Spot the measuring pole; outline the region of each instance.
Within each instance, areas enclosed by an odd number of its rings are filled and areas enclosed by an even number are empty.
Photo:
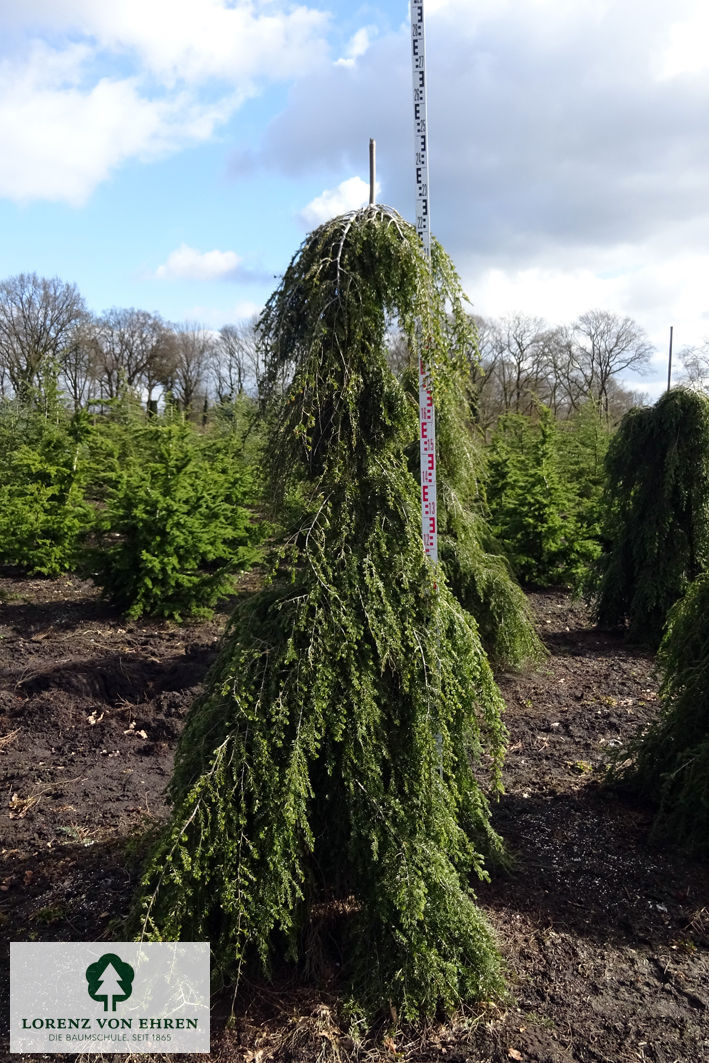
[[[673,343],[673,325],[670,328],[669,354],[668,365],[668,376],[667,391],[669,392],[671,388],[672,363]]]
[[[424,0],[411,0],[411,36],[415,145],[416,203],[416,228],[429,262],[431,254],[427,108],[425,56]],[[420,468],[422,531],[425,553],[435,564],[438,560],[435,412],[430,384],[430,371],[422,355],[419,361]],[[427,324],[422,322],[425,347],[427,337]]]

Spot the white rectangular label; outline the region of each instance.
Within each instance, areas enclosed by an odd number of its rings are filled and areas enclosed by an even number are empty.
[[[210,1053],[210,960],[209,943],[100,942],[89,943],[33,942],[11,942],[10,1052],[15,1053],[106,1053]]]

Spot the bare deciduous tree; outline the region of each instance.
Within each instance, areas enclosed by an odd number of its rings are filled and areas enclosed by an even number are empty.
[[[211,375],[217,398],[220,403],[232,402],[237,396],[243,394],[258,395],[263,373],[263,364],[256,333],[256,316],[237,324],[228,324],[221,328],[212,348],[211,367]]]
[[[529,412],[537,400],[543,401],[548,386],[547,367],[544,356],[545,323],[540,319],[518,313],[497,321],[492,321],[478,317],[474,318],[480,354],[480,367],[471,363],[471,382],[481,423],[487,428],[500,414]]]
[[[194,412],[197,399],[206,397],[206,383],[209,366],[212,360],[215,341],[214,334],[202,325],[192,322],[186,322],[175,327],[175,337],[177,357],[169,383],[170,390],[174,398],[186,412]]]
[[[154,386],[168,379],[173,370],[177,355],[174,334],[159,315],[132,308],[126,309],[112,308],[96,321],[94,328],[95,352],[97,371],[100,376],[103,391],[111,398],[116,397],[126,388],[135,390],[145,387],[150,400]]]
[[[547,389],[546,368],[543,356],[543,337],[547,327],[542,319],[517,313],[503,319],[500,326],[504,345],[504,354],[499,363],[503,373],[507,409],[517,413],[528,411]]]
[[[585,394],[598,400],[605,412],[609,414],[609,383],[615,376],[629,369],[642,373],[648,366],[653,350],[643,329],[630,318],[601,310],[592,310],[580,315],[573,327],[573,343],[572,354],[575,369],[583,382]]]
[[[88,316],[74,331],[71,343],[66,347],[62,357],[59,379],[65,391],[70,398],[75,412],[96,396],[98,389],[97,347],[94,332],[93,323]]]
[[[700,346],[686,348],[680,352],[679,358],[684,370],[682,382],[693,389],[705,391],[709,389],[709,339]]]
[[[66,283],[57,278],[42,278],[33,273],[13,276],[0,283],[0,361],[15,393],[21,395],[40,382],[43,371],[52,363],[59,369],[64,355],[73,346],[76,329],[87,318],[84,301],[75,285]]]
[[[541,319],[517,313],[499,321],[474,318],[479,340],[482,372],[473,365],[471,373],[478,423],[486,430],[504,413],[531,413],[537,402],[547,405],[557,417],[569,416],[588,400],[598,402],[608,418],[615,420],[640,398],[621,386],[615,377],[627,368],[642,369],[648,363],[652,349],[643,332],[634,322],[603,311],[593,311],[581,316],[573,326],[546,327]]]

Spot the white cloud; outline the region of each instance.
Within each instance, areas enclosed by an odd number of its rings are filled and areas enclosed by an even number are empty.
[[[660,77],[671,78],[686,74],[691,74],[706,70],[709,65],[709,55],[707,49],[707,41],[709,37],[709,11],[703,5],[690,13],[688,17],[672,24],[669,29],[669,41],[662,57]]]
[[[142,96],[135,78],[102,78],[87,89],[80,84],[88,49],[77,45],[61,53],[36,44],[27,62],[21,65],[7,61],[0,63],[0,195],[22,202],[37,199],[63,201],[75,206],[83,204],[99,182],[105,179],[116,166],[130,158],[152,159],[189,143],[208,138],[233,106],[233,101],[202,104],[183,93],[167,98],[148,99]]]
[[[370,45],[372,36],[376,35],[376,27],[363,27],[357,31],[349,41],[345,56],[336,61],[336,65],[350,67],[355,65],[357,59],[364,55],[367,51]]]
[[[323,62],[327,16],[321,12],[272,0],[118,0],[109,4],[88,0],[25,0],[20,5],[0,2],[11,58],[0,59],[0,195],[22,202],[45,198],[80,206],[114,169],[130,158],[150,159],[210,138],[263,83],[290,79]]]
[[[311,229],[338,215],[363,206],[369,202],[369,184],[359,177],[355,176],[341,182],[335,189],[322,191],[321,195],[314,198],[298,215],[299,219],[306,228]],[[380,184],[375,181],[375,191],[378,197],[380,190]]]
[[[233,251],[214,250],[201,252],[183,243],[180,247],[170,253],[165,263],[159,266],[155,272],[156,278],[168,280],[183,280],[210,281],[234,276],[241,262],[240,257]]]
[[[114,0],[110,3],[99,3],[94,0],[23,0],[22,4],[10,4],[9,25],[29,31],[39,28],[90,38],[98,48],[138,58],[141,67],[166,84],[179,81],[190,83],[207,79],[221,78],[242,88],[253,78],[280,80],[312,68],[313,62],[325,57],[324,33],[330,18],[326,13],[301,5],[296,7],[283,0]]]
[[[249,320],[260,314],[263,308],[263,304],[250,300],[240,300],[233,306],[231,320],[237,322]]]
[[[464,278],[475,312],[488,317],[503,317],[513,308],[519,312],[560,324],[572,321],[579,314],[597,305],[609,308],[609,284],[605,284],[591,269],[579,267],[566,270],[550,266],[515,269],[490,268],[477,271],[465,268]],[[559,306],[565,307],[563,320],[558,319]]]

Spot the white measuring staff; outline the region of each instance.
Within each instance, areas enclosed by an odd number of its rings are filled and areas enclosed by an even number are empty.
[[[416,207],[416,227],[430,266],[431,254],[427,106],[425,57],[424,0],[411,0],[411,34],[415,141]],[[435,412],[430,384],[429,368],[422,355],[419,360],[420,477],[421,493],[422,537],[426,555],[437,566],[438,559],[436,452]],[[443,746],[441,733],[436,733],[435,740],[438,756],[438,776],[443,780]],[[422,322],[424,350],[428,335],[428,323]]]
[[[416,145],[415,158],[416,188],[416,228],[430,264],[431,254],[427,109],[425,57],[424,0],[411,0],[411,34],[415,139]],[[435,564],[438,560],[436,454],[435,412],[430,384],[429,368],[421,356],[419,363],[420,468],[422,527],[422,536],[426,554]],[[422,322],[424,330],[424,341],[426,336],[426,325]]]

